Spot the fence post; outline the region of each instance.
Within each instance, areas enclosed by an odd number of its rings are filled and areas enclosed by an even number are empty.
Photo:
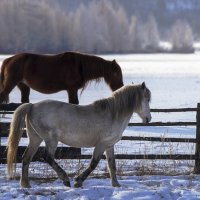
[[[200,174],[200,103],[198,103],[197,106],[196,123],[197,121],[196,132],[196,140],[195,155],[195,164],[194,173],[199,174]]]

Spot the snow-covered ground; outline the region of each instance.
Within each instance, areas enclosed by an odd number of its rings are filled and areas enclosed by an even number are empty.
[[[84,199],[200,199],[200,176],[191,174],[194,165],[194,161],[179,162],[181,161],[137,161],[131,162],[125,160],[117,162],[119,183],[123,186],[120,188],[112,188],[109,178],[105,178],[105,166],[104,162],[100,162],[100,167],[96,170],[96,174],[102,178],[90,177],[85,181],[82,188],[65,188],[59,179],[50,180],[51,176],[56,177],[50,169],[46,165],[39,163],[32,164],[31,171],[31,176],[35,178],[31,180],[32,189],[20,189],[18,180],[7,180],[6,175],[6,165],[0,165],[0,199]],[[107,59],[115,59],[120,65],[123,71],[125,84],[138,83],[145,81],[152,93],[152,97],[151,108],[173,108],[196,107],[198,102],[200,102],[200,53],[183,55],[182,54],[128,55],[101,55]],[[180,153],[193,154],[195,150],[194,145],[190,144],[148,142],[138,141],[125,143],[120,141],[116,146],[116,152],[121,153],[155,153],[171,154]],[[129,127],[125,130],[124,135],[143,136],[182,137],[195,138],[195,127]],[[104,82],[97,84],[93,83],[87,87],[85,91],[79,96],[80,104],[87,104],[92,102],[97,99],[109,96],[111,92]],[[153,117],[152,121],[195,121],[196,114],[192,112],[190,113],[171,113],[163,114],[152,113]],[[43,99],[55,99],[63,101],[67,101],[67,93],[63,91],[56,94],[46,95],[31,91],[31,101],[36,102]],[[77,170],[77,165],[81,168],[86,166],[87,161],[76,164],[70,161],[66,163],[72,167],[66,167],[66,171],[70,170],[75,174]],[[20,95],[18,90],[14,89],[10,96],[11,102],[20,102]],[[151,175],[139,176],[139,174],[148,174],[148,170],[153,170],[157,167],[157,175]],[[141,121],[135,114],[131,120],[138,122]],[[21,165],[18,164],[17,176],[20,176]],[[0,56],[0,62],[7,57],[8,56]],[[82,149],[83,153],[88,153],[89,149]],[[6,140],[2,139],[2,144],[6,144]],[[176,176],[166,176],[170,174],[176,174]],[[8,115],[5,120],[10,120]],[[126,175],[132,171],[130,176]],[[73,175],[71,179],[73,186]]]

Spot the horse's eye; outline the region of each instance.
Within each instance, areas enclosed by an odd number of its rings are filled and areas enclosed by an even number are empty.
[[[151,99],[147,98],[147,101],[150,102],[150,100]]]

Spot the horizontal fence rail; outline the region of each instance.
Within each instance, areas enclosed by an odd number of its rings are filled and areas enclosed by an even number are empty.
[[[195,138],[173,138],[175,137],[171,138],[157,137],[149,137],[133,136],[122,136],[121,140],[128,141],[143,141],[160,142],[174,142],[181,143],[179,142],[184,143],[195,143],[197,142]],[[8,134],[9,133],[5,133],[1,134],[1,135],[2,139],[3,137],[7,138]],[[22,137],[22,138],[26,138],[27,136],[25,131],[24,130]]]
[[[185,160],[195,160],[195,166],[194,170],[196,173],[200,173],[200,104],[198,104],[196,108],[185,108],[155,109],[151,109],[151,112],[171,113],[176,112],[196,112],[196,122],[154,122],[146,124],[142,123],[129,123],[129,126],[188,126],[196,126],[196,138],[173,138],[151,137],[127,136],[122,136],[122,141],[140,141],[163,142],[177,142],[177,143],[181,142],[194,143],[195,145],[195,154],[191,155],[185,154],[176,154],[170,155],[166,154],[158,155],[151,154],[139,155],[115,154],[115,158],[118,159],[162,159]],[[55,159],[90,159],[92,155],[87,155],[81,154],[81,149],[77,148],[67,147],[58,147],[56,151]],[[0,114],[13,114],[14,110],[21,104],[12,103],[8,104],[0,104]],[[4,137],[7,138],[8,136],[10,122],[0,122],[0,138]],[[0,146],[0,163],[6,163],[6,146]],[[33,161],[43,161],[42,156],[44,151],[44,147],[40,147],[33,159]],[[22,156],[26,148],[25,146],[19,146],[17,154],[17,162],[21,162]],[[24,130],[22,137],[26,137],[26,130]],[[103,154],[102,158],[105,159],[105,157]]]
[[[200,110],[200,108],[172,108],[168,109],[150,109],[152,113],[153,112],[166,112],[164,113],[171,112],[191,112]],[[21,103],[11,103],[7,104],[1,104],[0,107],[0,111],[3,112],[7,111],[14,112],[15,109],[21,105]]]
[[[153,122],[149,123],[130,123],[127,125],[132,126],[197,126],[197,122]]]
[[[196,122],[153,122],[151,123],[146,124],[142,123],[129,123],[128,126],[200,126],[200,122],[199,124]],[[0,136],[3,137],[7,137],[8,135],[9,130],[10,122],[0,122]],[[23,137],[26,137],[26,135],[23,135]]]
[[[171,108],[169,109],[151,109],[151,112],[166,112],[164,113],[173,112],[192,112],[200,110],[200,108]]]
[[[152,154],[148,154],[144,155],[138,154],[140,155],[119,154],[115,154],[115,158],[117,159],[124,160],[146,159],[153,160],[157,159],[162,160],[168,159],[169,160],[194,160],[199,158],[194,155],[186,154],[165,154],[167,155],[161,154],[156,154],[158,155]],[[89,155],[81,154],[81,150],[79,148],[67,147],[58,147],[55,154],[55,159],[91,159],[92,155]],[[45,148],[40,146],[37,152],[33,158],[32,162],[37,161],[39,161],[44,162],[44,161],[43,157]],[[17,156],[18,154],[16,162],[20,163],[21,161],[22,163],[22,156],[26,148],[27,147],[23,147],[21,145],[19,149],[18,147]],[[6,147],[2,147],[1,145],[0,150],[2,152],[3,152],[0,157],[1,163],[2,164],[6,164]],[[106,159],[105,155],[102,155],[102,159]]]
[[[161,142],[175,142],[180,143],[178,142],[189,143],[196,143],[196,139],[194,138],[169,138],[153,137],[148,137],[132,136],[123,136],[121,140],[136,141],[146,141]]]

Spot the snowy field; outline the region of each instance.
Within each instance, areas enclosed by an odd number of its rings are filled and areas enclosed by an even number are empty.
[[[104,162],[100,162],[100,166],[95,172],[100,178],[94,175],[85,181],[82,188],[77,189],[73,187],[69,188],[64,187],[61,181],[57,179],[51,179],[51,176],[56,177],[50,169],[45,165],[40,163],[36,163],[32,165],[30,176],[35,178],[31,180],[32,189],[20,189],[18,180],[7,180],[6,165],[0,165],[0,199],[39,199],[43,200],[50,199],[153,199],[200,199],[200,176],[192,174],[194,163],[193,161],[180,162],[180,161],[143,161],[128,162],[130,161],[117,161],[118,177],[122,187],[118,188],[112,188],[109,178],[105,177],[106,171]],[[130,84],[133,82],[137,84],[145,81],[152,93],[152,97],[151,108],[177,108],[196,107],[198,102],[200,102],[200,53],[188,55],[171,54],[139,55],[101,55],[107,59],[115,59],[120,65],[122,69],[124,77],[124,84]],[[189,144],[169,143],[145,142],[141,141],[124,143],[120,141],[116,146],[116,152],[121,153],[129,153],[138,154],[142,153],[173,154],[177,153],[194,154],[194,145]],[[124,131],[124,135],[139,136],[183,137],[186,138],[195,138],[195,127],[129,127]],[[89,85],[83,93],[79,96],[80,104],[87,104],[92,102],[97,99],[109,96],[111,92],[104,82],[97,84],[93,83]],[[152,113],[152,122],[159,121],[195,121],[196,114],[192,112],[190,113],[177,113],[163,114]],[[33,103],[43,99],[55,99],[63,101],[67,101],[67,93],[63,91],[56,94],[46,95],[31,91],[30,99]],[[76,173],[77,164],[81,169],[86,166],[87,160],[80,164],[66,162],[71,168],[65,166],[66,171],[71,170],[72,173]],[[20,94],[18,90],[14,89],[10,96],[11,102],[20,102]],[[148,175],[149,168],[158,168],[158,173],[154,175]],[[132,122],[140,122],[140,120],[135,114],[131,120]],[[17,164],[17,175],[20,175],[21,164]],[[82,153],[88,153],[90,149],[83,149]],[[0,56],[1,63],[7,56]],[[6,140],[2,139],[2,144],[6,145]],[[70,180],[73,186],[73,175]],[[5,120],[11,120],[9,115]],[[127,174],[132,170],[134,173]],[[48,176],[48,181],[44,178]]]

